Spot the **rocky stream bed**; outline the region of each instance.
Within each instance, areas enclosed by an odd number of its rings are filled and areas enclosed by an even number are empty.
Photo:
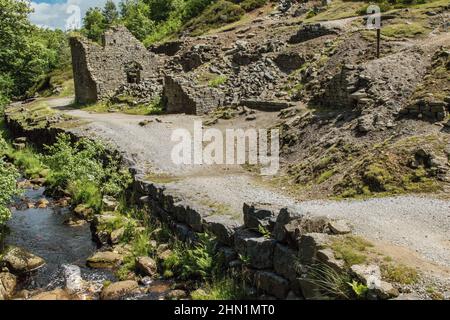
[[[171,286],[171,282],[155,280],[148,278],[141,279],[140,283],[133,281],[125,281],[119,282],[111,269],[105,268],[93,268],[87,267],[87,259],[96,253],[97,244],[93,241],[89,223],[76,217],[68,206],[65,199],[55,200],[45,196],[43,187],[31,184],[26,180],[18,183],[25,186],[23,195],[16,200],[12,207],[12,219],[9,221],[7,235],[4,241],[5,250],[2,258],[4,266],[0,274],[1,293],[3,298],[16,299],[47,300],[62,300],[129,299],[138,299],[153,300],[162,299],[168,293]]]

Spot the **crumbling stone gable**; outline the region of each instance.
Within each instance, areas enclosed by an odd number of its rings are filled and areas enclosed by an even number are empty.
[[[90,103],[111,98],[119,88],[131,82],[135,83],[144,82],[153,82],[157,83],[161,76],[159,72],[160,62],[160,58],[146,49],[124,26],[116,26],[105,32],[103,40],[103,45],[99,45],[81,37],[74,37],[70,39],[75,87],[76,102],[83,104]]]

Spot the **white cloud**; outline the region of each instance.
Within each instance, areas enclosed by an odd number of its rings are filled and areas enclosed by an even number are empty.
[[[31,2],[31,7],[33,8],[34,12],[29,15],[30,21],[36,25],[53,29],[58,28],[65,31],[68,19],[74,14],[76,15],[76,12],[68,13],[67,10],[69,7],[74,5],[78,7],[81,14],[81,18],[83,18],[87,10],[91,7],[103,7],[106,1],[107,0],[66,0],[62,3],[49,3],[43,2],[41,3]],[[113,0],[118,4],[121,0]]]

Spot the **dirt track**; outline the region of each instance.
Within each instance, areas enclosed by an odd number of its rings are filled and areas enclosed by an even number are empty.
[[[445,269],[450,268],[450,201],[413,196],[337,202],[329,200],[297,202],[279,192],[257,184],[250,174],[238,167],[208,166],[177,166],[172,163],[170,155],[174,143],[170,141],[171,131],[176,128],[192,129],[193,121],[201,119],[195,116],[177,115],[153,116],[136,116],[113,113],[107,114],[97,114],[63,108],[59,109],[86,122],[82,126],[72,130],[90,137],[94,136],[117,147],[129,158],[132,158],[140,172],[170,174],[171,179],[167,179],[167,187],[178,191],[188,198],[213,208],[219,208],[222,214],[228,214],[240,220],[243,202],[259,202],[270,203],[281,206],[297,206],[314,214],[344,218],[353,224],[355,232],[370,239],[384,244],[405,247],[408,252],[435,265],[450,278]],[[52,107],[62,107],[70,103],[70,99],[56,99],[49,102]],[[138,125],[143,119],[150,120],[149,124],[142,126]]]

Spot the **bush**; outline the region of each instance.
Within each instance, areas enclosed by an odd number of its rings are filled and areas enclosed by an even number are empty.
[[[18,177],[18,173],[16,169],[12,165],[5,163],[3,159],[0,159],[0,227],[5,224],[10,217],[11,213],[8,207],[11,200],[14,196],[19,194],[19,191],[17,187],[16,180]],[[3,144],[2,139],[0,136],[0,143]]]
[[[34,150],[29,147],[22,150],[16,150],[9,152],[8,156],[13,159],[14,165],[18,167],[27,178],[36,178],[42,175],[41,173],[45,172],[40,156],[36,154]]]
[[[69,183],[68,188],[69,193],[72,195],[72,202],[75,204],[84,204],[96,211],[100,211],[102,204],[102,195],[98,185],[91,181],[78,180]]]
[[[57,141],[54,145],[46,147],[48,154],[43,157],[50,170],[47,179],[47,183],[50,191],[66,190],[71,194],[74,204],[83,203],[96,210],[100,210],[102,198],[106,194],[117,198],[126,189],[131,181],[131,176],[128,170],[121,169],[117,160],[107,154],[105,148],[102,144],[83,139],[73,144],[67,134],[61,134],[57,137]]]

